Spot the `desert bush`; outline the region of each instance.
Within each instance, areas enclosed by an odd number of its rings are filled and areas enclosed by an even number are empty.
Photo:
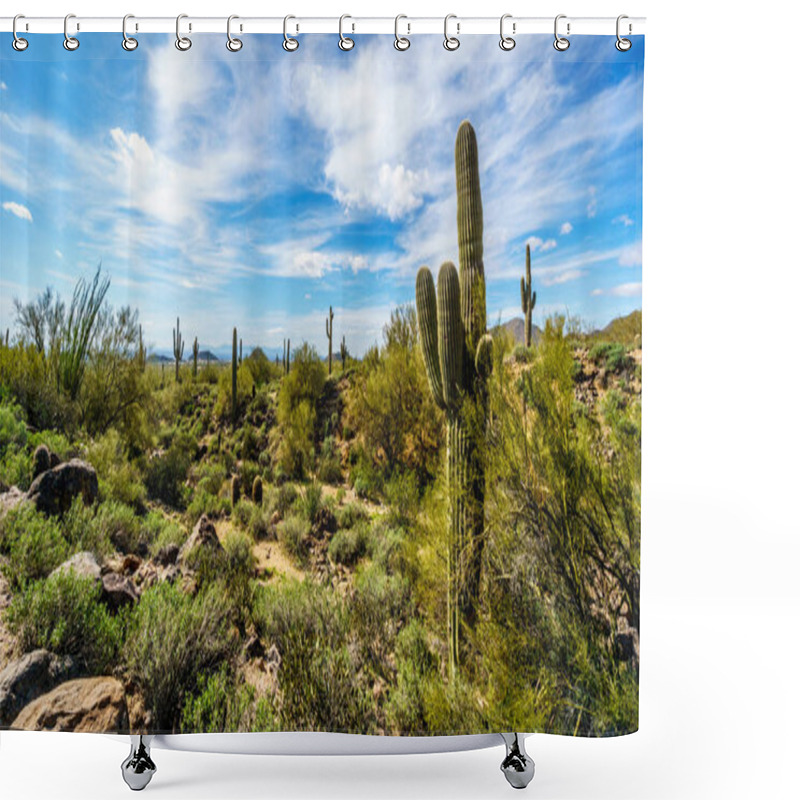
[[[230,419],[232,412],[232,367],[229,365],[220,372],[217,388],[217,398],[214,408],[214,415],[219,419]],[[250,401],[254,385],[253,377],[246,362],[237,367],[237,417],[241,414],[245,405]]]
[[[148,494],[151,499],[159,500],[175,508],[184,508],[186,493],[185,483],[190,465],[197,448],[196,440],[188,434],[177,433],[165,452],[151,456],[146,465],[144,479]]]
[[[317,475],[318,479],[325,483],[332,484],[338,484],[342,479],[342,473],[341,464],[338,452],[335,446],[334,436],[330,435],[324,439],[320,455]]]
[[[359,503],[356,502],[347,504],[336,510],[337,528],[351,528],[359,522],[363,520],[367,520],[369,516],[365,507]]]
[[[231,624],[232,605],[222,588],[212,585],[193,597],[183,593],[179,587],[163,581],[144,592],[131,613],[123,653],[125,663],[133,679],[144,693],[146,705],[154,714],[154,731],[173,732],[179,727],[183,696],[196,694],[198,678],[201,674],[216,670],[231,659],[235,651],[237,639]]]
[[[2,571],[12,589],[17,590],[24,588],[29,582],[45,577],[68,557],[69,549],[55,519],[37,512],[31,504],[22,503],[0,519],[0,552],[7,557],[2,566]]]
[[[187,532],[180,524],[156,511],[150,511],[142,521],[142,536],[149,544],[149,551],[154,556],[170,545],[182,546],[187,538]]]
[[[249,500],[243,499],[233,510],[233,516],[239,525],[248,531],[254,539],[259,540],[267,537],[269,533],[270,524],[270,516],[264,507],[256,504]]]
[[[296,510],[310,523],[313,524],[323,503],[322,490],[322,486],[315,481],[305,486],[297,498],[295,505]]]
[[[388,507],[388,521],[391,526],[409,527],[415,519],[418,512],[420,500],[417,482],[414,474],[409,472],[403,472],[397,471],[385,485],[384,492]]]
[[[295,515],[288,515],[277,525],[277,536],[279,540],[300,566],[304,566],[308,558],[308,546],[309,524],[305,518]]]
[[[29,584],[22,593],[14,597],[6,613],[7,624],[18,638],[21,648],[26,652],[39,648],[43,648],[60,655],[69,655],[78,660],[82,667],[92,674],[106,674],[115,666],[123,629],[123,615],[112,617],[100,599],[100,587],[94,580],[77,576],[71,572],[55,574],[44,580]]]
[[[201,489],[197,489],[193,494],[186,511],[186,517],[190,526],[193,526],[204,513],[211,519],[217,519],[232,514],[232,505],[229,497],[222,497],[210,493]]]
[[[101,497],[118,501],[143,511],[146,492],[139,469],[134,461],[129,460],[129,453],[117,430],[111,429],[88,445],[86,455],[88,460],[94,467],[98,475]]]
[[[260,387],[281,375],[282,371],[280,367],[269,360],[260,347],[256,347],[244,360],[250,372],[257,387]]]
[[[518,344],[513,349],[511,358],[514,362],[520,364],[527,364],[532,363],[535,358],[535,349],[532,347],[527,347],[523,344]]]
[[[15,404],[3,403],[0,407],[0,458],[4,455],[9,447],[16,449],[24,448],[27,442],[27,427],[24,420],[24,413],[21,407]]]
[[[370,540],[370,532],[369,525],[363,521],[351,527],[339,529],[333,536],[328,547],[328,554],[331,560],[335,563],[351,566],[367,553]]]
[[[349,731],[364,732],[374,725],[374,705],[367,685],[347,645],[348,615],[343,599],[331,590],[308,581],[283,585],[260,587],[255,614],[257,629],[265,642],[275,644],[281,656],[279,675],[281,695],[280,718],[282,729]]]
[[[601,341],[594,344],[589,351],[588,357],[597,364],[602,364],[609,370],[613,372],[620,372],[632,363],[624,344]]]

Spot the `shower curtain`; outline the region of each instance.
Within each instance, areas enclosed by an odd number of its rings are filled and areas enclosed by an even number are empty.
[[[292,53],[273,35],[243,35],[240,50],[227,49],[225,35],[199,34],[181,51],[172,35],[140,35],[136,50],[122,49],[118,34],[84,34],[71,52],[60,35],[28,35],[29,47],[18,53],[4,33],[0,51],[0,728],[108,732],[333,731],[394,736],[522,731],[594,736],[626,734],[638,726],[642,272],[641,203],[643,36],[622,52],[613,36],[576,36],[562,52],[549,36],[525,35],[507,52],[489,35],[464,36],[457,51],[443,48],[441,36],[413,35],[408,50],[395,49],[391,35],[357,35],[347,51],[336,35],[306,35]]]

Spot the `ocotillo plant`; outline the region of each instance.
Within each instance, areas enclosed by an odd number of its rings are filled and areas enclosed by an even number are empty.
[[[536,302],[536,292],[532,291],[530,246],[529,243],[526,247],[526,260],[525,277],[521,279],[521,301],[525,322],[525,345],[529,348],[532,342],[532,312]]]
[[[332,344],[333,322],[334,315],[332,310],[332,306],[329,306],[329,314],[325,324],[326,326],[326,335],[328,339],[328,356],[329,376],[332,374]]]
[[[197,336],[194,339],[192,350],[193,358],[193,377],[196,378],[197,374],[199,347]]]
[[[184,351],[185,342],[182,338],[180,331],[180,320],[178,316],[177,321],[177,327],[173,329],[173,352],[175,360],[175,370],[176,382],[179,382],[180,378],[179,370]]]
[[[460,271],[450,262],[443,263],[439,272],[437,293],[430,270],[424,266],[417,272],[416,299],[420,338],[430,390],[437,405],[445,411],[447,423],[447,471],[449,502],[448,585],[448,630],[450,670],[453,674],[459,662],[459,651],[463,636],[462,619],[471,625],[475,620],[484,535],[486,384],[492,365],[492,338],[486,331],[486,296],[483,263],[483,224],[476,135],[470,123],[464,120],[459,127],[455,145],[458,239]]]
[[[348,354],[348,350],[347,350],[345,337],[343,334],[340,346],[340,355],[342,363],[342,372],[344,372],[346,367],[346,359]]]
[[[237,409],[237,329],[234,327],[233,331],[232,346],[232,420],[235,421]]]

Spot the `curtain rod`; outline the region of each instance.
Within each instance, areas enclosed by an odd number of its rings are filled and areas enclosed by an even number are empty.
[[[617,21],[615,17],[575,17],[563,16],[559,23],[559,31],[569,35],[592,34],[615,35]],[[395,17],[347,17],[343,22],[343,32],[350,34],[395,34]],[[77,15],[69,19],[69,34],[109,32],[122,32],[122,17],[82,17]],[[499,33],[500,15],[496,17],[455,17],[450,20],[449,31],[455,35]],[[288,26],[289,33],[293,35],[305,33],[340,33],[340,21],[338,17],[309,17],[299,16],[291,19]],[[554,17],[512,17],[506,19],[504,31],[509,35],[554,33]],[[236,33],[267,33],[282,34],[284,30],[284,17],[243,17],[234,19],[231,30]],[[127,33],[176,33],[176,17],[137,17],[128,18]],[[444,34],[444,17],[409,17],[400,18],[398,31],[402,35],[425,34]],[[64,33],[64,17],[31,17],[20,17],[17,23],[17,33]],[[199,17],[188,15],[181,22],[181,31],[185,33],[227,33],[228,17]],[[642,17],[630,17],[623,21],[622,35],[644,34],[646,18]],[[0,31],[12,32],[13,17],[0,17]]]

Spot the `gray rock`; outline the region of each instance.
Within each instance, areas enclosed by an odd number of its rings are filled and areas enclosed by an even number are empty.
[[[80,577],[90,578],[99,583],[101,580],[101,568],[92,553],[87,551],[82,551],[74,555],[54,570],[52,574],[60,574],[69,571],[73,572]]]
[[[33,481],[26,495],[27,499],[34,503],[38,511],[51,515],[66,513],[76,497],[81,496],[85,504],[90,505],[98,498],[98,481],[96,472],[90,464],[77,458],[43,472]]]
[[[0,673],[0,727],[10,725],[24,707],[40,696],[50,691],[61,682],[76,677],[79,671],[73,659],[69,656],[59,657],[45,650],[41,649],[27,654],[21,658],[8,664]]]
[[[178,562],[183,562],[189,553],[197,547],[204,548],[213,552],[222,553],[223,549],[216,533],[214,525],[204,513],[196,524],[190,536],[180,549],[178,555]]]
[[[116,612],[122,607],[135,604],[139,598],[139,593],[130,578],[124,577],[112,572],[102,576],[102,594],[101,598],[111,611]]]
[[[33,462],[33,477],[34,479],[51,468],[51,453],[45,444],[40,444],[34,451],[32,460]]]

